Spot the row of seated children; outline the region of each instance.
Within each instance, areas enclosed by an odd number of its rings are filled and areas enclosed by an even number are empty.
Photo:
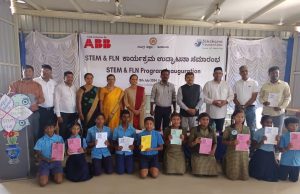
[[[171,126],[165,129],[163,138],[159,132],[154,129],[154,120],[151,116],[144,119],[145,129],[141,133],[137,134],[135,129],[129,123],[130,116],[129,111],[125,110],[121,112],[121,125],[112,131],[104,125],[105,121],[104,115],[100,113],[96,120],[96,125],[88,130],[87,136],[86,140],[82,139],[82,147],[79,151],[79,155],[70,155],[67,160],[65,170],[67,178],[72,181],[84,181],[88,180],[93,176],[99,176],[103,171],[108,174],[114,173],[113,160],[109,147],[115,148],[115,169],[116,173],[121,174],[127,173],[131,175],[134,171],[134,162],[133,151],[136,146],[140,151],[139,155],[140,177],[145,178],[149,175],[155,178],[159,175],[159,169],[158,152],[165,148],[163,165],[165,173],[170,174],[184,174],[186,171],[186,166],[185,157],[182,145],[187,144],[192,152],[191,161],[191,173],[197,176],[218,176],[216,157],[214,157],[217,144],[216,131],[210,127],[210,116],[206,113],[201,113],[198,118],[199,125],[191,129],[189,137],[186,130],[181,128],[181,118],[179,114],[175,113],[171,115]],[[265,137],[263,131],[265,127],[272,126],[272,119],[268,116],[263,116],[261,123],[263,127],[255,132],[252,143],[257,148],[249,163],[248,151],[236,151],[235,147],[238,145],[237,134],[250,134],[249,129],[244,125],[245,115],[242,110],[236,110],[232,116],[232,124],[226,128],[223,134],[223,144],[227,145],[226,152],[223,163],[223,169],[225,176],[232,180],[247,180],[251,176],[260,180],[270,181],[285,180],[289,177],[290,181],[298,181],[300,162],[300,150],[290,150],[292,146],[290,143],[289,133],[295,131],[298,127],[298,119],[294,118],[287,118],[284,123],[289,132],[277,138],[279,143],[278,146],[283,153],[279,165],[277,163],[274,156],[275,145],[264,144]],[[50,125],[45,128],[45,135],[38,140],[34,149],[37,151],[40,159],[38,176],[40,185],[44,186],[48,183],[49,175],[53,175],[55,183],[61,183],[63,179],[63,169],[61,161],[53,161],[51,158],[51,144],[58,142],[64,143],[62,138],[54,133],[54,127]],[[118,145],[118,139],[124,136],[134,138],[135,143],[129,146],[129,151],[122,151],[123,147]],[[209,154],[200,154],[199,151],[203,138],[207,138],[212,139],[212,146]],[[107,132],[108,139],[105,143],[107,147],[101,148],[96,148],[97,143],[96,136],[96,132]],[[181,145],[171,144],[172,136],[171,129],[177,129],[182,130],[180,137]],[[143,151],[141,140],[144,135],[151,135],[151,147]],[[85,149],[88,147],[92,149],[91,153],[92,163],[89,168],[89,166],[85,159]],[[72,134],[70,138],[79,138],[80,126],[76,123],[72,128]],[[252,141],[247,141],[249,146]]]

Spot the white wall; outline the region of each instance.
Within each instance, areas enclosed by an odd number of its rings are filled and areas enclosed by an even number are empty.
[[[16,80],[20,78],[20,67],[17,63],[15,45],[13,18],[11,15],[10,10],[10,6],[9,1],[5,0],[0,0],[0,93],[6,93],[8,88],[8,85],[11,81]]]

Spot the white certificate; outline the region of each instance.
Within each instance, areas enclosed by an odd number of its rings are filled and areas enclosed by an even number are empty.
[[[134,139],[135,138],[128,137],[124,137],[122,138],[118,138],[119,146],[122,146],[122,148],[123,146],[122,151],[128,151],[132,152],[131,151],[129,148],[130,145],[133,145]]]
[[[264,143],[267,144],[272,144],[276,145],[277,143],[276,137],[278,134],[278,127],[265,127],[265,135],[267,138]]]
[[[270,103],[269,106],[272,107],[278,107],[279,101],[279,93],[269,93],[268,98],[268,102]]]
[[[104,148],[108,146],[106,144],[105,146],[105,141],[107,141],[107,132],[97,132],[96,135],[97,145],[96,143],[96,148]]]

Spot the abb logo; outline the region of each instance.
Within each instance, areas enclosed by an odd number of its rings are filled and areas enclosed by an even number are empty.
[[[104,48],[106,49],[111,47],[110,39],[87,39],[85,43],[84,48],[89,48],[87,47],[94,48]]]

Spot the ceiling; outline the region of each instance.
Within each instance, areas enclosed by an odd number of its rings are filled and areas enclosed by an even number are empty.
[[[116,5],[115,0],[22,0],[26,3],[20,3],[16,0],[12,0],[16,2],[17,7],[24,9],[30,9],[42,11],[46,10],[75,12],[84,13],[97,13],[109,16],[116,16],[120,17],[125,16],[129,16],[141,18],[156,18],[165,19],[186,20],[201,21],[213,23],[227,22],[238,23],[263,24],[278,25],[296,25],[300,24],[300,0],[119,0],[119,4]]]

